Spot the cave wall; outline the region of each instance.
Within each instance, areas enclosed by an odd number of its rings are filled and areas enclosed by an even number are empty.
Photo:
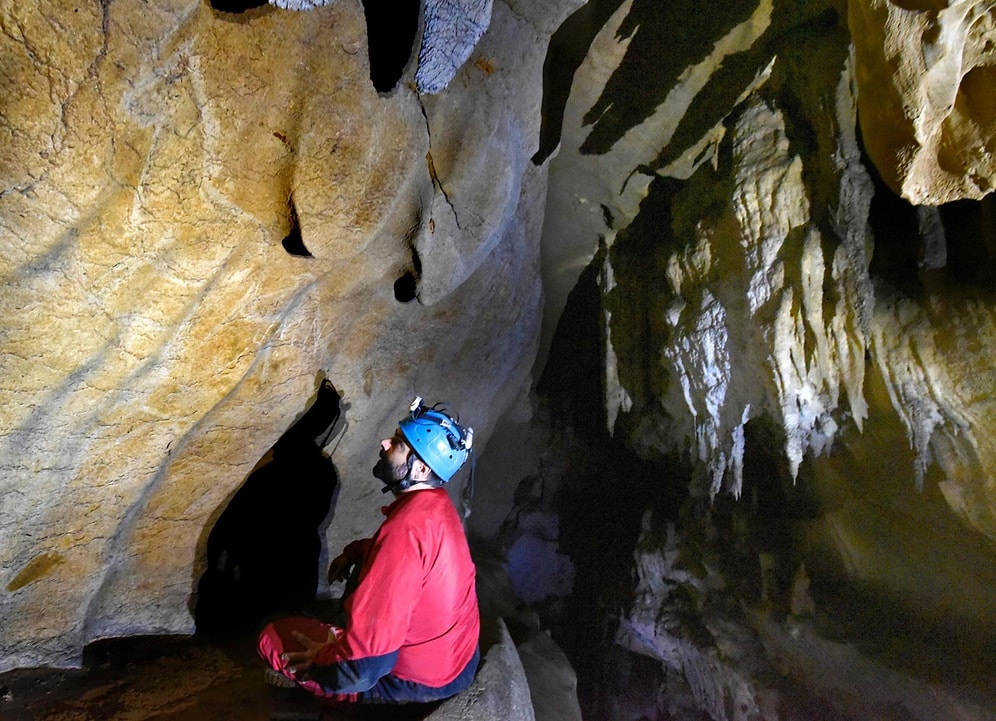
[[[376,527],[380,487],[370,474],[379,438],[390,434],[414,393],[450,403],[477,431],[482,449],[505,398],[527,378],[539,335],[538,240],[546,171],[528,163],[538,137],[544,44],[571,3],[533,7],[502,4],[490,15],[490,30],[441,94],[416,93],[414,58],[393,90],[379,93],[373,85],[361,4],[340,2],[301,13],[264,6],[236,13],[192,0],[150,4],[128,1],[1,5],[0,54],[3,81],[0,209],[4,284],[0,469],[1,667],[77,664],[84,644],[108,636],[193,631],[192,600],[212,525],[253,467],[313,401],[320,379],[328,376],[344,395],[345,425],[329,447],[342,480],[327,543],[334,549]]]
[[[76,664],[87,642],[107,636],[192,631],[191,603],[212,525],[253,467],[311,403],[322,376],[344,393],[345,424],[328,446],[343,481],[325,541],[331,550],[375,527],[380,494],[370,474],[376,440],[390,432],[411,395],[449,400],[476,429],[482,458],[474,533],[496,536],[522,478],[569,449],[550,455],[533,386],[555,349],[555,329],[583,270],[596,301],[598,379],[580,378],[598,397],[596,418],[625,450],[662,469],[677,457],[691,470],[680,481],[699,503],[751,495],[753,445],[762,445],[777,485],[806,487],[820,511],[786,521],[798,546],[788,555],[825,559],[812,573],[861,585],[985,637],[995,626],[991,575],[996,508],[993,490],[991,217],[991,10],[986,3],[736,2],[722,8],[641,0],[468,3],[490,11],[488,28],[443,88],[420,94],[415,49],[393,90],[375,89],[362,8],[344,1],[297,12],[265,6],[233,13],[188,0],[150,6],[132,1],[0,6],[3,140],[0,204],[3,274],[0,568],[4,576],[0,667]],[[567,591],[595,575],[571,576],[556,524],[583,536],[582,524],[541,503],[526,517]],[[496,448],[515,463],[487,454],[497,425]]]
[[[889,187],[914,204],[931,206],[966,198],[980,199],[992,192],[996,167],[993,155],[993,140],[996,118],[990,89],[996,79],[996,19],[991,4],[980,2],[892,2],[888,0],[852,0],[848,2],[848,20],[855,49],[858,83],[873,92],[860,93],[858,101],[867,150]]]
[[[705,11],[695,3],[589,3],[564,23],[550,48],[572,88],[544,118],[543,159],[551,164],[544,238],[545,325],[540,356],[564,376],[533,399],[535,429],[522,430],[525,403],[511,411],[496,442],[532,455],[534,464],[511,494],[502,539],[511,564],[522,546],[534,548],[522,579],[581,668],[582,686],[618,683],[611,694],[591,690],[584,709],[591,718],[670,718],[698,712],[714,719],[791,718],[991,718],[991,643],[996,634],[991,436],[993,275],[991,171],[963,172],[988,163],[992,132],[986,131],[989,90],[942,108],[922,67],[946,57],[945,92],[967,93],[991,67],[991,7],[982,3],[743,3]],[[633,516],[615,504],[617,494],[648,509],[643,538],[633,550],[637,591],[625,602],[614,587],[624,531],[614,519]],[[593,386],[580,345],[555,340],[591,320],[580,312],[594,312],[601,325],[597,382],[607,438],[586,429]],[[619,645],[659,662],[656,678],[640,686],[616,653]],[[615,640],[597,646],[605,664],[587,661],[600,622],[620,626]],[[618,442],[637,454],[651,469],[617,462]],[[926,48],[905,30],[893,36],[899,16],[933,42]],[[669,487],[663,502],[641,474]],[[638,686],[645,704],[622,702]],[[587,596],[591,624],[577,624]],[[566,397],[574,415],[556,417]],[[579,303],[580,277],[591,297]],[[592,552],[599,543],[618,553]]]
[[[586,52],[564,109],[559,148],[552,158],[544,243],[548,324],[567,300],[556,273],[572,278],[597,255],[604,314],[606,421],[610,430],[647,459],[679,451],[696,465],[695,492],[705,497],[741,493],[746,425],[754,418],[773,423],[786,478],[794,483],[805,460],[825,456],[844,435],[860,435],[869,416],[898,418],[906,433],[888,450],[915,494],[930,472],[962,525],[996,541],[989,411],[993,371],[988,361],[993,286],[983,269],[990,265],[991,198],[974,205],[962,222],[945,208],[918,204],[919,195],[898,196],[889,183],[897,168],[864,150],[884,135],[866,120],[860,98],[885,105],[878,81],[870,83],[860,47],[870,32],[853,18],[859,8],[830,3],[745,4],[696,19],[692,36],[676,38],[672,28],[695,8],[674,3],[665,11],[637,1],[606,4],[605,25],[580,41]],[[934,25],[932,32],[953,40],[944,50],[986,64],[976,40]],[[906,87],[918,73],[893,63],[890,84]],[[983,27],[988,16],[983,6],[960,11]],[[938,182],[938,164],[916,176],[922,185]],[[937,13],[925,8],[910,12],[928,26]],[[960,254],[981,263],[969,272],[954,259]],[[881,392],[869,393],[870,373],[879,377]],[[859,462],[845,473],[873,477]],[[963,152],[986,152],[970,141]]]

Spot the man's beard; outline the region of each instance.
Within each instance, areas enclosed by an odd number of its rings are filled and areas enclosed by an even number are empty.
[[[382,454],[373,469],[373,475],[380,480],[389,486],[391,486],[402,480],[407,476],[409,471],[407,463],[401,463],[393,466]]]

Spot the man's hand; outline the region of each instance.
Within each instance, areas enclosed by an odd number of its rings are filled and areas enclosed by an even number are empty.
[[[331,584],[337,581],[346,580],[352,567],[354,564],[348,560],[344,554],[340,554],[331,561],[328,573],[328,583]]]
[[[318,642],[299,632],[292,631],[294,638],[304,646],[304,650],[296,652],[286,652],[282,654],[281,659],[287,666],[288,671],[296,675],[302,674],[313,664],[314,660],[321,648],[334,639],[334,634],[330,631],[328,639],[324,642]]]

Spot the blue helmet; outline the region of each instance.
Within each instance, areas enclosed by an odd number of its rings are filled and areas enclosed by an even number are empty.
[[[398,425],[402,434],[415,453],[444,483],[449,481],[462,466],[467,459],[473,442],[473,429],[469,427],[462,427],[452,418],[443,411],[423,406],[421,397],[416,397],[411,405],[409,416],[401,420]]]

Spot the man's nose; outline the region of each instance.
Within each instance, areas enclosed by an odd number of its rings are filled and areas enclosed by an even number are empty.
[[[383,451],[388,451],[390,447],[391,439],[386,438],[381,440],[380,446]]]

